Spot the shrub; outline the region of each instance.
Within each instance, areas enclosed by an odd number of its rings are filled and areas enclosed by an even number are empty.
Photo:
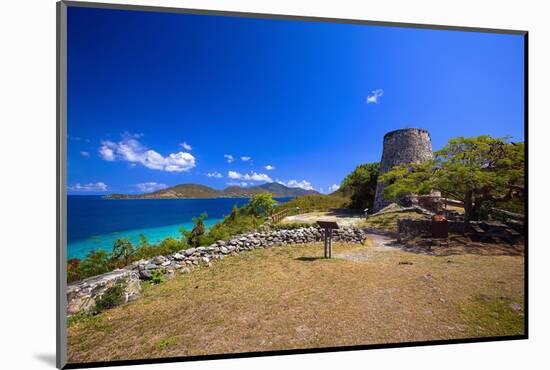
[[[160,270],[154,270],[152,271],[151,282],[154,284],[159,284],[164,282],[164,275],[162,271]]]
[[[190,247],[197,247],[201,245],[201,237],[206,233],[206,228],[204,224],[204,220],[207,216],[207,213],[203,213],[199,216],[193,218],[194,225],[193,229],[189,232],[182,228],[181,227],[180,231],[184,236],[187,243]]]
[[[272,213],[274,206],[276,202],[273,199],[271,193],[263,193],[254,195],[250,201],[245,207],[246,212],[255,216],[264,218],[268,216]]]
[[[131,242],[126,238],[116,240],[113,246],[112,253],[112,257],[111,259],[113,267],[120,268],[126,266],[132,262],[134,258],[134,254],[135,250]]]
[[[69,259],[67,262],[67,282],[69,283],[83,279],[82,278],[82,273],[80,269],[80,260],[76,258],[72,258],[74,259]]]
[[[158,255],[164,255],[176,252],[182,249],[184,244],[180,241],[174,238],[170,237],[169,237],[165,239],[160,243],[158,250],[155,250],[156,254],[154,256]],[[149,257],[153,257],[153,256],[152,254],[151,256],[147,256]]]
[[[111,263],[111,257],[108,253],[101,249],[96,250],[90,252],[85,259],[82,260],[79,264],[79,269],[81,273],[81,278],[85,278],[88,277],[102,274],[110,271],[114,268]]]
[[[349,195],[351,199],[349,207],[353,209],[363,209],[367,208],[372,209],[373,207],[379,172],[379,163],[367,163],[358,166],[349,174],[343,179],[340,189],[336,192],[342,194]]]
[[[101,297],[98,298],[93,309],[93,314],[98,314],[106,310],[117,306],[124,303],[124,297],[125,283],[118,283],[113,286],[108,288]]]
[[[254,215],[249,214],[241,208],[236,216],[228,216],[221,222],[215,225],[209,230],[208,234],[204,236],[200,239],[201,245],[208,245],[218,240],[226,240],[235,235],[244,233],[255,229],[260,226],[264,222],[263,218],[258,217]]]

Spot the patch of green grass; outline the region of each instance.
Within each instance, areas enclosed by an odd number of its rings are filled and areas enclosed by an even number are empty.
[[[88,321],[89,320],[93,320],[94,316],[88,313],[84,312],[80,312],[80,313],[75,314],[67,318],[67,326],[69,327],[78,323],[84,323]]]
[[[82,312],[68,317],[67,322],[67,327],[79,327],[84,330],[101,331],[105,331],[108,327],[103,320],[103,316],[99,315],[94,315],[91,313]]]
[[[164,282],[165,281],[163,272],[159,270],[153,270],[151,280],[152,284],[160,284]]]
[[[177,338],[175,337],[168,337],[170,338],[163,339],[158,341],[154,343],[154,347],[158,350],[161,350],[167,347],[169,347],[175,345],[177,342]]]
[[[519,335],[524,334],[524,325],[525,321],[523,307],[521,303],[505,297],[501,297],[497,298],[481,295],[473,298],[468,301],[461,304],[460,307],[466,323],[468,327],[468,332],[473,336],[502,336]]]
[[[153,284],[149,281],[142,280],[141,282],[140,280],[140,284],[142,292],[149,289]]]

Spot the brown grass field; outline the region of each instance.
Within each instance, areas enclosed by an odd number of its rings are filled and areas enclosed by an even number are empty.
[[[251,251],[216,262],[209,268],[205,267],[154,286],[146,286],[140,300],[107,311],[96,316],[75,320],[68,326],[68,356],[71,363],[291,349],[328,347],[523,334],[524,260],[522,251],[487,245],[431,255],[389,247],[334,244],[333,260],[320,259],[324,249],[321,243]]]

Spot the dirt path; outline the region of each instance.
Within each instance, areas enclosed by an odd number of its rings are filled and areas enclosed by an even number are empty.
[[[341,258],[357,262],[363,262],[367,261],[372,258],[376,254],[397,252],[401,249],[395,244],[395,240],[387,236],[376,234],[371,233],[367,233],[366,235],[367,239],[373,244],[368,248],[364,248],[357,250],[346,251],[339,253],[335,254],[335,257]]]
[[[280,223],[303,223],[314,224],[320,220],[337,222],[340,227],[357,227],[361,222],[365,220],[361,214],[353,213],[342,211],[332,211],[328,212],[313,212],[290,216],[285,217]]]

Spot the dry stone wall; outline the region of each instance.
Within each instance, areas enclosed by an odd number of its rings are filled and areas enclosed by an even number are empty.
[[[110,287],[120,282],[124,282],[126,287],[124,303],[139,298],[141,293],[140,280],[150,280],[153,276],[155,270],[160,271],[168,277],[178,272],[183,273],[188,273],[198,266],[210,266],[212,261],[224,259],[229,256],[250,250],[295,244],[318,242],[323,240],[324,231],[316,227],[276,230],[261,232],[254,232],[237,236],[227,241],[218,241],[209,246],[185,249],[173,254],[165,256],[158,256],[150,259],[137,261],[124,268],[101,275],[89,278],[69,285],[67,289],[68,313],[70,315],[91,309],[95,304],[96,300]],[[345,243],[364,243],[365,235],[362,230],[354,228],[344,228],[333,231],[333,241]]]
[[[135,300],[141,297],[141,289],[140,280],[137,272],[132,270],[124,269],[118,269],[104,274],[92,277],[70,285],[67,288],[67,313],[71,315],[79,312],[88,311],[94,307],[97,300],[105,293],[107,289],[123,282],[125,289],[123,299],[123,303]]]

